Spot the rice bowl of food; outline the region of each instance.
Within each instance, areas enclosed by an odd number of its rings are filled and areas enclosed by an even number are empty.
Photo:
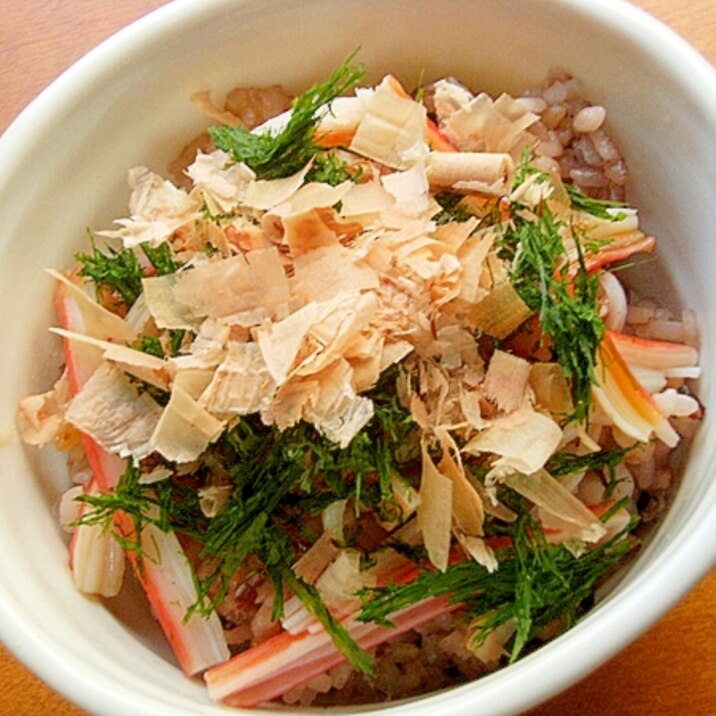
[[[32,667],[76,702],[97,713],[223,713],[235,708],[355,707],[452,713],[517,711],[545,697],[608,657],[672,604],[714,561],[713,489],[708,478],[711,387],[704,369],[711,347],[709,268],[702,250],[712,218],[708,192],[715,165],[708,141],[716,125],[711,68],[662,28],[622,3],[534,2],[429,4],[382,3],[392,22],[377,30],[366,3],[182,3],[165,8],[96,50],[30,107],[3,139],[11,169],[44,159],[48,169],[39,178],[12,171],[3,191],[7,287],[31,286],[29,300],[9,317],[8,336],[37,362],[13,357],[4,378],[21,435],[2,449],[21,480],[2,499],[6,570],[27,565],[1,592],[5,638],[11,649],[40,628],[43,642],[25,656]],[[319,20],[345,29],[319,49],[307,41]],[[72,173],[79,152],[100,136],[113,138]],[[49,136],[65,126],[63,146],[46,152],[38,135]],[[259,58],[267,37],[283,47],[267,64]],[[481,23],[459,29],[450,18],[474,13]],[[654,49],[668,40],[671,56]]]

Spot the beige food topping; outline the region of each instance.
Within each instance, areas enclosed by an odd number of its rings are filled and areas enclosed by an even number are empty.
[[[336,444],[346,447],[373,416],[373,404],[365,394],[388,366],[401,362],[400,397],[423,432],[422,477],[419,491],[395,488],[408,514],[415,512],[431,562],[441,570],[447,567],[452,536],[478,561],[493,570],[497,561],[482,539],[484,514],[511,515],[489,489],[504,479],[556,519],[570,524],[586,540],[602,536],[593,517],[546,477],[526,486],[512,475],[539,475],[552,454],[569,440],[559,423],[571,407],[568,386],[559,365],[530,362],[506,350],[478,351],[475,331],[499,340],[511,335],[531,314],[516,292],[497,251],[495,227],[480,228],[480,218],[516,200],[528,208],[547,201],[555,216],[573,214],[562,230],[566,248],[575,247],[568,226],[620,248],[645,241],[632,210],[612,223],[574,211],[559,177],[527,178],[511,195],[516,159],[535,138],[527,131],[538,118],[525,105],[505,95],[493,100],[442,80],[435,85],[435,109],[446,136],[460,145],[461,153],[430,151],[425,138],[425,107],[396,93],[388,77],[375,90],[360,92],[353,103],[336,103],[336,113],[326,115],[327,130],[342,116],[352,115],[357,127],[349,148],[365,163],[362,178],[336,185],[305,181],[312,162],[290,177],[260,181],[249,168],[220,151],[200,151],[186,171],[186,186],[176,186],[141,166],[129,172],[130,216],[116,222],[119,228],[102,234],[121,241],[126,248],[170,242],[184,266],[174,274],[143,278],[143,292],[125,320],[103,309],[74,278],[53,274],[68,290],[82,315],[85,334],[58,333],[93,353],[95,372],[72,400],[59,384],[54,392],[24,402],[21,413],[29,441],[51,440],[64,420],[88,434],[109,451],[138,461],[153,452],[178,463],[192,463],[232,423],[251,413],[282,430],[304,419]],[[146,330],[190,330],[178,355],[160,360],[132,347],[138,333]],[[441,209],[432,194],[445,187],[467,192],[462,205],[472,218],[439,226],[434,219]],[[486,491],[463,469],[458,442],[465,453],[493,455]],[[169,393],[163,408],[137,388],[137,380]],[[215,514],[224,496],[216,490],[203,496],[206,513]],[[441,447],[442,457],[436,461],[427,445]],[[195,99],[214,114],[207,95]]]

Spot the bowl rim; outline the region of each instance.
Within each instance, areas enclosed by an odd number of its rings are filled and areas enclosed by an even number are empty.
[[[674,541],[609,601],[609,608],[587,615],[564,637],[540,647],[538,660],[533,655],[479,680],[480,692],[492,703],[501,703],[501,714],[533,706],[580,679],[635,639],[686,594],[716,564],[716,520],[702,519],[682,540]],[[112,35],[73,64],[37,96],[10,125],[0,139],[0,151],[8,168],[0,178],[0,196],[7,176],[11,176],[26,146],[25,135],[52,121],[53,115],[70,105],[127,56],[196,21],[198,17],[267,0],[175,0],[152,11]],[[660,63],[679,76],[681,84],[699,106],[707,107],[716,124],[716,72],[713,66],[681,36],[642,9],[624,0],[550,0],[551,4],[600,23],[624,36],[627,41],[650,54],[658,54]],[[106,714],[155,714],[159,703],[150,699],[143,703],[133,702],[83,674],[80,664],[66,661],[28,624],[19,619],[6,593],[0,588],[0,638],[18,659],[54,689],[78,705]],[[471,709],[473,683],[390,708],[393,713],[432,714],[438,709],[446,713],[468,714]],[[511,684],[517,674],[536,685],[529,695],[518,693]],[[630,597],[634,593],[660,593],[660,600],[636,600]],[[591,638],[601,630],[617,634],[609,641]],[[696,514],[707,511],[703,504],[697,507]]]

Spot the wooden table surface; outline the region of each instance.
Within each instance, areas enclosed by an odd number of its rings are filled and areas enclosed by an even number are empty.
[[[715,569],[677,606],[655,626],[624,651],[577,685],[531,712],[528,716],[646,716],[704,716],[716,714],[716,573]],[[115,31],[163,4],[165,0],[0,0],[0,133],[4,130],[24,106],[69,65]],[[56,716],[81,716],[82,712],[39,681],[0,646],[0,714],[27,716],[50,713]],[[634,0],[637,4],[667,23],[716,64],[716,1],[709,0]]]

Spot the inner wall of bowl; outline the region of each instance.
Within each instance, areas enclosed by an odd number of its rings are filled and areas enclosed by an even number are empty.
[[[3,145],[13,181],[1,183],[0,279],[11,305],[0,318],[7,345],[0,387],[7,399],[0,414],[0,434],[7,435],[0,486],[0,567],[17,577],[0,589],[0,606],[19,620],[6,637],[14,650],[55,687],[97,714],[152,713],[171,707],[172,713],[224,713],[220,707],[208,707],[201,685],[186,680],[174,666],[143,608],[120,607],[120,619],[98,603],[77,596],[67,574],[64,538],[54,521],[64,471],[49,450],[38,454],[24,450],[14,432],[14,405],[21,396],[47,388],[58,374],[59,347],[44,331],[52,322],[52,282],[41,269],[68,265],[73,251],[86,247],[85,228],[104,229],[127,210],[126,170],[139,163],[162,172],[182,145],[205,126],[205,120],[187,99],[195,90],[211,88],[218,100],[229,87],[279,82],[296,92],[323,78],[358,46],[371,82],[390,70],[411,87],[424,72],[427,80],[452,73],[476,89],[518,92],[541,81],[551,67],[562,66],[583,80],[589,97],[608,106],[609,125],[630,165],[634,200],[641,207],[644,225],[660,239],[659,254],[678,295],[661,296],[679,305],[695,307],[701,319],[704,366],[714,355],[714,329],[704,321],[716,308],[709,281],[716,272],[708,232],[716,223],[716,206],[707,193],[715,185],[714,108],[682,95],[673,65],[659,59],[657,44],[632,32],[635,44],[626,48],[616,29],[624,10],[619,3],[605,3],[607,21],[589,19],[602,12],[585,4],[544,0],[317,0],[246,2],[219,0],[169,7],[95,53],[59,83],[11,130]],[[604,609],[583,622],[581,631],[558,640],[547,652],[460,691],[460,703],[441,695],[409,708],[459,713],[481,707],[486,714],[520,709],[574,678],[625,640],[629,632],[578,658],[568,659],[570,645],[609,616]],[[716,503],[714,489],[708,489],[713,447],[705,437],[712,430],[708,414],[676,502],[659,533],[620,591],[626,594],[669,556],[687,532],[690,520]],[[699,388],[707,408],[713,405],[713,386],[707,375]],[[548,676],[539,663],[555,666]],[[511,674],[522,683],[515,691]],[[661,282],[651,288],[664,293]]]

